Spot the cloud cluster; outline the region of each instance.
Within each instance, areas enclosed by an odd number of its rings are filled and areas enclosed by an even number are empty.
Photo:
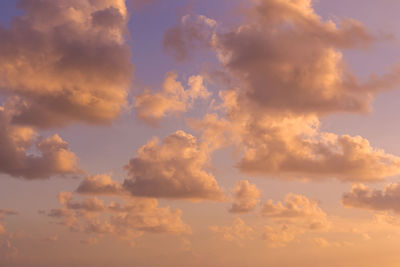
[[[149,91],[146,91],[140,94],[135,97],[135,106],[137,114],[137,117],[151,124],[155,124],[162,118],[170,114],[176,114],[180,112],[186,112],[192,105],[195,99],[199,98],[201,99],[205,99],[209,97],[210,93],[204,85],[204,78],[200,75],[188,77],[188,89],[185,90],[181,82],[177,81],[178,75],[174,72],[169,72],[167,74],[160,92],[153,93]]]
[[[134,196],[177,199],[206,200],[221,200],[224,195],[214,176],[206,170],[209,159],[208,151],[204,145],[198,143],[195,137],[182,131],[177,131],[164,139],[161,143],[157,138],[153,139],[139,149],[136,156],[125,167],[128,172],[128,178],[123,182],[123,187]]]
[[[73,122],[83,122],[93,124],[107,124],[119,115],[126,105],[126,99],[132,77],[132,65],[130,61],[130,50],[124,39],[128,17],[124,0],[106,0],[84,1],[64,0],[59,1],[45,0],[39,1],[31,0],[19,0],[17,4],[23,11],[22,15],[13,18],[8,29],[0,26],[0,93],[4,98],[12,112],[11,122],[43,128],[63,126]]]
[[[67,192],[62,192],[58,195],[58,199],[62,207],[53,209],[44,213],[48,216],[56,219],[63,225],[76,232],[82,232],[99,238],[104,235],[108,235],[130,241],[146,233],[153,233],[188,234],[192,233],[190,227],[183,222],[181,218],[182,212],[178,209],[172,209],[168,206],[159,208],[157,199],[143,198],[131,198],[125,201],[112,202],[106,203],[101,199],[94,197],[85,198],[79,201],[73,200],[73,193]]]
[[[352,186],[351,191],[343,194],[342,198],[342,202],[345,207],[351,207],[364,209],[378,211],[392,211],[396,213],[400,213],[400,183],[395,183],[393,184],[389,184],[384,187],[383,190],[371,190],[368,186],[361,184],[356,184]]]
[[[268,219],[268,224],[265,225],[262,234],[262,238],[268,241],[268,244],[272,247],[282,247],[294,241],[299,236],[311,231],[320,231],[328,229],[331,223],[328,219],[327,214],[321,209],[316,201],[313,201],[302,195],[297,195],[289,192],[285,197],[283,202],[279,201],[275,203],[273,200],[268,200],[263,206],[261,213],[264,216]]]
[[[317,15],[310,0],[291,1],[277,0],[260,0],[255,2],[243,13],[244,19],[243,23],[228,30],[208,25],[205,17],[185,17],[181,23],[167,32],[165,38],[165,44],[168,49],[174,49],[178,59],[193,52],[191,42],[215,51],[221,64],[221,70],[216,71],[225,78],[222,85],[229,89],[220,92],[221,103],[216,110],[224,112],[224,118],[210,113],[201,121],[192,121],[191,125],[196,129],[203,131],[203,137],[211,145],[217,147],[234,143],[239,147],[243,156],[236,166],[242,171],[252,175],[273,176],[317,180],[335,178],[344,181],[369,181],[378,180],[400,173],[400,158],[386,153],[382,150],[373,148],[366,139],[358,136],[338,135],[321,131],[320,126],[320,117],[330,113],[341,112],[365,112],[369,110],[371,101],[377,93],[395,86],[400,83],[400,73],[397,67],[383,76],[372,75],[364,81],[357,79],[346,66],[342,53],[344,49],[364,49],[378,41],[385,40],[387,36],[371,34],[360,22],[350,19],[346,19],[338,23],[329,20],[325,21]]]
[[[19,177],[27,179],[45,179],[51,176],[78,173],[79,169],[77,163],[77,156],[69,150],[67,143],[56,134],[45,138],[38,135],[35,130],[30,127],[15,125],[11,124],[8,112],[5,108],[0,106],[0,144],[1,148],[0,155],[0,173],[4,173],[15,177]]]
[[[230,242],[234,242],[241,246],[245,240],[253,239],[254,237],[255,232],[253,228],[247,225],[246,224],[242,219],[238,218],[237,218],[233,221],[231,226],[213,226],[209,227],[210,231],[212,232],[223,240],[226,241]]]
[[[211,147],[219,147],[230,144],[237,146],[242,152],[242,157],[235,166],[245,173],[261,176],[275,176],[287,179],[322,180],[335,178],[343,182],[354,181],[376,181],[400,173],[400,158],[387,153],[383,150],[372,147],[368,140],[358,136],[338,135],[320,130],[320,122],[317,116],[273,115],[258,114],[259,116],[244,113],[241,109],[237,109],[237,95],[233,94],[224,97],[228,107],[229,120],[210,114],[206,116],[201,120],[193,121],[189,124],[195,129],[203,132],[203,138]]]
[[[247,213],[253,211],[259,203],[260,196],[260,192],[256,185],[250,184],[248,180],[244,180],[236,182],[235,186],[232,190],[233,196],[233,202],[232,206],[229,210],[229,212],[236,213]]]
[[[320,208],[317,202],[311,200],[304,196],[290,193],[285,196],[283,204],[281,201],[274,203],[273,200],[269,200],[263,205],[262,212],[263,215],[269,218],[276,220],[286,221],[287,223],[291,223],[295,222],[297,226],[298,225],[310,229],[317,229],[326,228],[329,224],[326,213]]]
[[[108,195],[112,196],[113,195],[120,195],[125,193],[121,185],[117,182],[113,180],[109,174],[103,174],[101,175],[90,175],[86,177],[80,184],[76,190],[76,192],[80,194],[97,195],[103,195],[107,196]]]

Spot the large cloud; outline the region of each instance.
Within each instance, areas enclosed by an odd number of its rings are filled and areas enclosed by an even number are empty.
[[[342,202],[345,207],[351,207],[364,209],[378,211],[392,211],[400,214],[400,183],[395,183],[386,185],[383,190],[371,190],[368,186],[361,184],[357,184],[353,185],[350,192],[344,193],[342,198]]]
[[[10,119],[5,108],[0,106],[0,147],[2,148],[0,152],[0,173],[4,173],[16,177],[21,177],[27,179],[44,179],[54,175],[61,175],[77,173],[80,171],[77,165],[77,158],[75,154],[68,149],[68,144],[56,134],[46,138],[42,137],[38,137],[36,132],[32,128],[14,125],[10,124]]]
[[[209,114],[200,122],[190,122],[193,127],[203,131],[203,136],[210,146],[217,147],[233,143],[239,147],[243,156],[236,166],[245,173],[255,175],[289,177],[316,180],[331,178],[336,178],[342,181],[369,181],[378,180],[400,173],[400,158],[386,153],[382,150],[373,148],[367,140],[358,136],[338,135],[322,132],[320,128],[320,117],[329,113],[340,112],[364,112],[369,109],[371,101],[378,92],[391,88],[400,82],[400,73],[397,68],[383,76],[372,75],[365,81],[358,80],[346,67],[341,51],[345,49],[363,49],[386,37],[373,35],[358,21],[347,19],[337,24],[332,21],[325,21],[316,14],[309,0],[292,1],[280,0],[258,0],[244,14],[244,23],[229,30],[220,30],[203,17],[185,17],[180,24],[166,33],[165,44],[168,49],[175,49],[178,60],[192,52],[190,43],[194,42],[215,51],[222,65],[218,77],[223,76],[224,83],[229,89],[220,93],[222,104],[216,109],[225,113],[222,119],[218,115]]]
[[[160,144],[159,139],[153,139],[139,149],[135,158],[131,159],[126,168],[128,172],[128,179],[125,180],[123,186],[127,190],[134,196],[177,199],[207,200],[221,200],[223,197],[223,193],[213,175],[205,170],[209,160],[208,151],[204,145],[198,143],[195,137],[182,131],[178,131],[166,137]]]
[[[13,18],[8,29],[0,26],[0,92],[7,99],[10,109],[14,110],[12,121],[18,123],[40,127],[51,127],[62,126],[75,121],[93,124],[106,124],[118,116],[126,105],[126,98],[132,77],[132,66],[130,62],[130,50],[124,39],[127,19],[127,13],[124,0],[84,0],[80,1],[72,0],[55,1],[51,0],[18,0],[18,6],[25,12],[21,15]]]
[[[237,108],[236,93],[224,99],[230,120],[220,118],[216,115],[207,115],[201,120],[191,122],[192,127],[203,132],[203,139],[207,140],[210,146],[218,147],[232,143],[241,149],[242,157],[236,165],[241,171],[253,175],[282,177],[288,179],[295,178],[307,180],[323,180],[335,178],[341,181],[375,181],[398,174],[400,170],[400,158],[387,153],[383,150],[372,147],[369,141],[359,136],[339,135],[321,131],[318,117],[311,115],[307,116],[283,115],[262,115],[256,116],[244,112]]]
[[[146,91],[136,96],[135,105],[138,118],[143,120],[148,123],[155,124],[162,118],[167,115],[182,112],[186,112],[192,105],[195,99],[200,98],[207,99],[210,95],[203,82],[204,78],[200,75],[188,77],[188,89],[185,90],[182,84],[177,80],[178,76],[175,72],[169,72],[167,74],[160,92],[152,93],[150,91]]]
[[[367,47],[378,38],[370,33],[360,22],[350,19],[345,19],[338,25],[331,21],[324,21],[315,13],[310,0],[293,1],[279,0],[259,0],[246,14],[244,23],[228,31],[216,31],[211,19],[200,16],[196,18],[184,17],[179,25],[166,32],[165,39],[165,46],[174,53],[179,60],[192,52],[193,42],[207,45],[217,52],[225,72],[234,86],[239,88],[240,98],[243,103],[265,111],[286,111],[298,113],[317,113],[321,114],[340,111],[353,112],[363,112],[368,110],[369,104],[376,92],[393,86],[400,81],[400,74],[397,70],[382,77],[372,77],[366,82],[361,82],[346,68],[340,49],[355,49]]]

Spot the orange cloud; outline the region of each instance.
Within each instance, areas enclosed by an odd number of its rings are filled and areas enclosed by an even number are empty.
[[[90,235],[94,235],[99,238],[106,234],[121,239],[128,240],[132,240],[146,233],[167,233],[180,235],[192,233],[190,227],[183,222],[181,218],[182,212],[178,209],[172,209],[168,206],[159,208],[157,199],[143,198],[131,198],[127,203],[111,202],[107,204],[101,199],[95,197],[85,198],[81,201],[77,201],[73,200],[73,194],[69,192],[61,192],[58,197],[60,203],[63,207],[50,210],[50,211],[44,214],[62,221],[58,222],[68,227],[75,232],[83,232]]]
[[[46,0],[38,2],[33,0],[20,0],[17,5],[23,10],[24,14],[13,18],[8,29],[0,27],[0,93],[7,98],[9,109],[13,110],[12,122],[38,127],[52,127],[63,126],[75,121],[93,124],[107,124],[119,115],[126,106],[126,100],[132,77],[132,65],[130,61],[130,49],[125,40],[126,25],[128,18],[124,0],[84,1],[63,0],[59,1]]]
[[[163,90],[156,93],[151,93],[149,90],[136,96],[135,102],[135,106],[138,118],[139,118],[150,124],[156,124],[161,119],[167,115],[182,112],[186,112],[192,105],[195,99],[200,98],[204,99],[208,98],[210,94],[204,85],[202,76],[198,75],[189,77],[188,82],[189,88],[185,90],[182,84],[177,80],[178,76],[175,72],[168,72],[163,84]]]
[[[318,117],[311,115],[305,116],[281,114],[263,114],[259,113],[253,114],[239,108],[237,104],[238,99],[236,94],[229,94],[223,97],[228,119],[220,118],[216,115],[209,114],[201,120],[190,120],[190,126],[201,132],[204,140],[210,147],[217,148],[231,144],[237,147],[242,153],[242,157],[236,165],[242,172],[258,176],[272,175],[286,179],[323,180],[335,178],[341,181],[377,181],[400,173],[400,158],[370,145],[369,141],[359,136],[339,135],[321,131]]]
[[[81,172],[77,165],[77,156],[69,150],[68,145],[61,137],[56,134],[46,138],[37,136],[36,132],[30,127],[17,126],[10,123],[10,119],[7,110],[0,106],[0,142],[2,145],[2,150],[0,153],[0,172],[16,177],[21,177],[27,179],[45,179],[55,175],[63,175]],[[27,150],[34,148],[35,153],[28,153]]]
[[[133,196],[163,198],[178,199],[207,200],[222,200],[224,195],[213,175],[206,171],[209,157],[206,147],[201,144],[199,145],[195,137],[182,131],[178,131],[166,137],[160,144],[158,139],[153,139],[139,149],[135,158],[131,159],[125,168],[128,172],[128,178],[123,182],[123,187],[130,192]]]
[[[287,224],[294,223],[299,226],[304,227],[310,229],[317,229],[326,228],[329,224],[326,213],[320,208],[317,202],[309,200],[307,197],[290,193],[286,195],[283,203],[281,202],[274,203],[272,200],[268,200],[263,206],[262,210],[262,214],[267,217],[273,219],[279,220],[286,221]]]
[[[180,24],[166,32],[164,44],[167,49],[172,51],[177,59],[183,59],[195,51],[193,43],[203,47],[207,47],[216,52],[228,81],[228,86],[238,92],[241,103],[249,107],[267,112],[290,112],[306,114],[323,114],[340,111],[351,112],[366,112],[371,101],[377,92],[393,87],[400,82],[400,73],[396,67],[392,72],[379,78],[375,76],[366,82],[360,82],[346,67],[340,50],[365,48],[375,41],[387,38],[373,35],[359,22],[351,19],[345,19],[337,25],[332,21],[324,21],[315,12],[310,1],[262,0],[255,3],[250,9],[243,12],[245,19],[244,23],[228,31],[215,29],[215,22],[203,16],[185,16]]]
[[[233,213],[247,213],[253,211],[259,203],[260,196],[260,192],[256,185],[250,184],[248,180],[244,180],[236,182],[235,186],[232,190],[233,196],[233,202],[232,207],[228,210]]]
[[[371,190],[368,186],[361,184],[356,184],[352,186],[351,191],[343,194],[342,198],[342,202],[345,207],[351,207],[379,211],[392,211],[396,213],[400,213],[400,183],[395,183],[386,185],[383,190]]]
[[[207,18],[185,16],[181,23],[166,33],[165,39],[167,48],[172,49],[181,56],[193,52],[191,42],[202,44],[216,52],[222,68],[218,73],[224,77],[224,84],[230,89],[220,92],[221,104],[215,107],[217,112],[224,115],[208,114],[201,120],[190,120],[190,126],[203,132],[203,140],[214,148],[232,144],[236,145],[242,153],[242,158],[235,166],[245,173],[254,175],[317,180],[336,178],[341,181],[376,181],[400,173],[400,158],[373,147],[363,137],[327,133],[320,130],[320,117],[329,113],[340,112],[364,112],[369,109],[371,101],[378,92],[394,87],[400,82],[400,73],[397,68],[380,77],[372,74],[368,81],[361,82],[346,68],[341,50],[367,48],[373,43],[387,38],[387,36],[374,36],[358,21],[347,19],[337,24],[330,20],[326,21],[316,14],[311,1],[260,0],[255,2],[249,9],[243,12],[245,20],[242,24],[230,30],[217,29],[214,23],[207,23]]]
[[[110,175],[106,174],[101,175],[87,176],[80,184],[76,190],[76,192],[81,194],[104,195],[120,195],[126,193],[120,184],[112,179]]]

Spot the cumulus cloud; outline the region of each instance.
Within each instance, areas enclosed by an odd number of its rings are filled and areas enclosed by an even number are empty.
[[[208,98],[210,94],[204,84],[204,79],[201,75],[194,76],[190,76],[188,80],[188,89],[185,90],[182,84],[177,80],[178,76],[175,72],[170,72],[166,74],[162,90],[159,92],[153,93],[148,90],[136,96],[135,101],[135,106],[137,114],[137,117],[151,124],[156,124],[161,119],[167,115],[172,114],[176,114],[180,112],[186,112],[192,105],[195,99],[199,98],[204,99]]]
[[[19,0],[16,5],[24,11],[22,15],[14,17],[11,22],[9,28],[0,27],[0,93],[13,111],[12,122],[42,128],[63,126],[73,122],[83,122],[91,124],[107,124],[121,113],[126,105],[126,99],[132,77],[132,65],[130,61],[130,50],[124,39],[124,35],[128,18],[124,0],[98,0],[94,1],[86,0],[81,1],[67,0],[56,1],[48,0],[39,1],[29,0]]]
[[[104,174],[100,175],[91,175],[86,177],[80,184],[76,190],[76,192],[81,194],[104,195],[120,195],[125,193],[121,185],[117,182],[113,180],[109,174]]]
[[[30,127],[20,126],[11,124],[8,112],[5,108],[0,106],[0,142],[2,149],[0,153],[0,173],[4,173],[15,177],[19,177],[27,179],[45,179],[55,175],[63,175],[76,173],[80,172],[77,163],[77,156],[69,150],[68,145],[60,136],[56,134],[45,138],[38,135],[35,130]]]
[[[190,227],[181,220],[182,213],[180,209],[172,209],[168,206],[160,208],[157,199],[143,198],[131,198],[126,201],[122,201],[105,203],[104,200],[95,197],[85,198],[78,201],[73,199],[73,193],[67,192],[61,192],[58,197],[61,208],[56,208],[44,213],[48,216],[56,219],[62,225],[66,226],[72,231],[85,233],[89,235],[93,235],[99,238],[104,235],[108,235],[127,240],[132,240],[146,233],[167,233],[180,235],[192,233]]]
[[[326,228],[329,224],[326,213],[320,208],[317,202],[311,200],[304,196],[290,193],[285,196],[283,203],[279,201],[275,203],[273,200],[269,200],[263,205],[262,212],[263,215],[269,218],[285,221],[289,224],[294,222],[297,225],[310,229],[317,229]]]
[[[372,189],[365,185],[361,184],[356,184],[352,186],[351,191],[343,194],[342,198],[342,202],[345,207],[351,207],[364,209],[378,211],[391,211],[400,214],[400,183],[387,184],[382,190]]]
[[[190,121],[191,126],[203,132],[203,137],[210,146],[219,147],[233,143],[240,149],[242,157],[236,166],[246,174],[315,180],[334,178],[344,181],[375,181],[400,173],[400,158],[373,147],[369,144],[368,140],[358,136],[338,135],[321,131],[320,117],[329,113],[340,112],[364,112],[369,109],[371,101],[378,92],[394,87],[400,80],[400,73],[397,67],[383,76],[372,75],[363,82],[351,73],[346,66],[342,53],[343,49],[363,49],[387,37],[372,34],[361,23],[351,19],[346,19],[338,23],[329,20],[325,21],[317,15],[310,0],[293,1],[273,0],[257,0],[244,14],[244,22],[230,30],[210,26],[200,17],[185,18],[180,24],[166,33],[167,46],[180,56],[193,52],[190,43],[194,42],[215,51],[222,67],[218,72],[224,76],[224,85],[230,89],[219,92],[223,103],[215,108],[224,113],[224,119],[214,114],[209,114],[201,121]]]
[[[228,226],[213,226],[209,227],[210,231],[212,232],[223,240],[230,242],[234,242],[241,246],[245,240],[253,239],[254,237],[255,232],[253,228],[247,225],[246,224],[242,219],[238,218],[236,218],[232,223],[232,225]]]
[[[331,223],[328,219],[327,215],[319,206],[317,202],[311,200],[305,196],[288,193],[285,197],[283,202],[279,201],[268,200],[263,206],[261,213],[268,221],[263,230],[262,237],[267,241],[269,246],[274,247],[283,247],[296,240],[300,236],[311,231],[317,232],[329,229]]]
[[[275,0],[258,0],[246,13],[244,23],[227,31],[219,31],[215,29],[215,22],[208,23],[211,19],[200,16],[195,17],[185,16],[179,25],[166,32],[164,44],[168,50],[173,50],[176,58],[181,59],[193,52],[193,43],[208,47],[217,52],[225,73],[239,90],[241,100],[247,104],[265,111],[286,111],[300,113],[316,113],[321,114],[340,111],[353,112],[363,112],[367,110],[376,91],[392,87],[400,81],[400,75],[397,69],[380,78],[373,76],[366,82],[360,82],[346,67],[341,50],[365,48],[381,37],[372,35],[358,20],[346,19],[337,24],[331,20],[325,21],[315,13],[310,0],[295,1]]]
[[[210,114],[206,116],[201,120],[191,121],[190,126],[203,133],[203,137],[209,145],[216,148],[227,145],[232,144],[239,148],[241,152],[241,158],[235,166],[243,172],[252,175],[281,177],[286,179],[323,180],[335,178],[343,182],[354,181],[377,181],[400,173],[400,158],[384,151],[373,147],[368,140],[359,136],[338,135],[320,130],[320,122],[317,116],[275,115],[260,114],[255,116],[241,112],[241,109],[237,109],[237,102],[236,95],[225,96],[225,103],[229,104],[228,113],[229,120]]]
[[[153,139],[139,149],[136,156],[125,167],[128,172],[128,178],[123,182],[123,187],[130,192],[133,196],[162,198],[179,199],[206,200],[221,200],[223,197],[223,193],[213,175],[206,170],[209,159],[208,150],[206,147],[198,143],[195,137],[182,131],[177,131],[164,139],[161,143],[157,138]]]
[[[247,213],[253,211],[259,203],[260,196],[260,192],[256,185],[250,184],[248,180],[243,180],[237,182],[232,190],[234,200],[232,206],[229,211],[233,213]]]

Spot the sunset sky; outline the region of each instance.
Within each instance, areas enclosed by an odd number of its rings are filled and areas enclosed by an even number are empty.
[[[160,266],[193,267],[291,266],[302,267],[395,267],[400,266],[398,247],[400,240],[400,126],[398,122],[400,111],[400,2],[395,0],[48,0],[0,0],[0,267],[156,267]]]

